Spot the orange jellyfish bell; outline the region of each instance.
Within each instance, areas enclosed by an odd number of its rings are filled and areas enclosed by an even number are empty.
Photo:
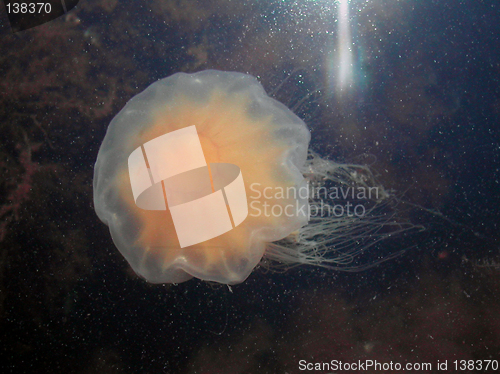
[[[158,81],[130,100],[110,124],[99,151],[94,173],[94,204],[98,217],[109,226],[113,241],[138,275],[153,283],[179,283],[194,278],[234,285],[244,281],[260,261],[268,243],[282,239],[307,224],[309,216],[307,184],[301,171],[306,162],[310,134],[304,122],[283,105],[268,96],[256,78],[242,73],[209,70],[192,74],[178,73]]]

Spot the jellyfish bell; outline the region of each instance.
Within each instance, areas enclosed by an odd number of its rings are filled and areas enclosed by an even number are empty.
[[[152,210],[138,207],[134,198],[129,171],[129,157],[135,150],[143,148],[147,153],[147,145],[166,134],[175,134],[194,125],[206,165],[231,164],[240,168],[245,191],[307,186],[299,168],[305,163],[310,136],[307,126],[283,105],[268,96],[255,78],[244,74],[211,70],[192,74],[179,73],[155,83],[129,101],[120,113],[112,120],[98,154],[94,175],[94,203],[98,217],[109,226],[114,243],[136,272],[147,280],[154,283],[183,282],[193,277],[223,283],[232,284],[244,281],[263,256],[267,243],[282,239],[307,223],[307,215],[289,217],[282,215],[260,216],[250,214],[240,223],[228,231],[211,239],[182,248],[179,242],[178,233],[170,210]],[[178,145],[179,153],[159,161],[159,168],[173,164],[185,164],[191,155]],[[307,195],[302,198],[266,199],[268,204],[307,206]],[[194,220],[210,212],[206,209],[190,217]],[[219,191],[211,188],[209,195]],[[188,184],[183,187],[189,189],[193,187]]]
[[[285,106],[267,95],[255,77],[241,73],[208,70],[192,74],[178,73],[158,81],[130,100],[111,122],[99,151],[94,172],[94,204],[97,215],[109,228],[114,243],[137,274],[152,283],[179,283],[194,278],[228,284],[242,283],[264,257],[287,267],[297,264],[309,264],[330,267],[347,262],[388,233],[380,228],[388,223],[387,217],[375,214],[359,217],[346,214],[322,214],[336,196],[313,196],[309,188],[327,187],[329,182],[342,186],[375,185],[367,168],[359,165],[345,165],[326,160],[309,151],[310,134],[306,124]],[[368,243],[358,246],[362,238],[370,238]],[[370,212],[383,204],[375,203]]]

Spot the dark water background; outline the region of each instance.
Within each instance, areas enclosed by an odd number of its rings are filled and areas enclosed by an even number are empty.
[[[0,39],[0,361],[1,372],[100,373],[299,373],[299,360],[314,362],[371,360],[433,364],[448,360],[450,373],[453,360],[500,360],[500,255],[499,251],[500,155],[500,4],[495,1],[453,1],[375,0],[350,2],[354,60],[353,89],[347,97],[340,98],[328,76],[337,45],[337,7],[333,1],[120,1],[83,0],[67,15],[42,26],[14,34],[4,33]],[[151,285],[136,277],[112,243],[107,227],[98,220],[92,206],[92,169],[108,123],[130,98],[156,80],[179,71],[192,72],[209,68],[245,72],[258,77],[268,92],[290,107],[310,95],[296,110],[312,130],[312,148],[331,159],[353,162],[368,154],[382,185],[398,192],[405,201],[445,215],[416,208],[408,215],[427,229],[418,236],[391,243],[394,248],[413,247],[402,256],[363,272],[347,273],[299,267],[284,273],[270,273],[257,268],[245,283],[230,288],[194,280],[178,285]]]

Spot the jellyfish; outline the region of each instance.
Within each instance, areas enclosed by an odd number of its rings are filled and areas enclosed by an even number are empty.
[[[268,96],[256,78],[242,73],[207,70],[192,74],[178,73],[154,83],[141,93],[132,98],[110,123],[98,153],[93,180],[94,204],[97,215],[109,228],[113,242],[137,274],[151,283],[180,283],[194,278],[231,285],[243,282],[258,264],[273,264],[277,267],[289,268],[298,265],[312,265],[330,268],[343,267],[348,269],[354,258],[388,236],[409,229],[383,210],[390,200],[390,194],[377,183],[368,167],[362,165],[337,163],[323,158],[309,149],[310,133],[305,123],[284,105]],[[377,196],[364,198],[371,203],[356,212],[346,210],[346,203],[356,198],[354,188],[377,188]]]

